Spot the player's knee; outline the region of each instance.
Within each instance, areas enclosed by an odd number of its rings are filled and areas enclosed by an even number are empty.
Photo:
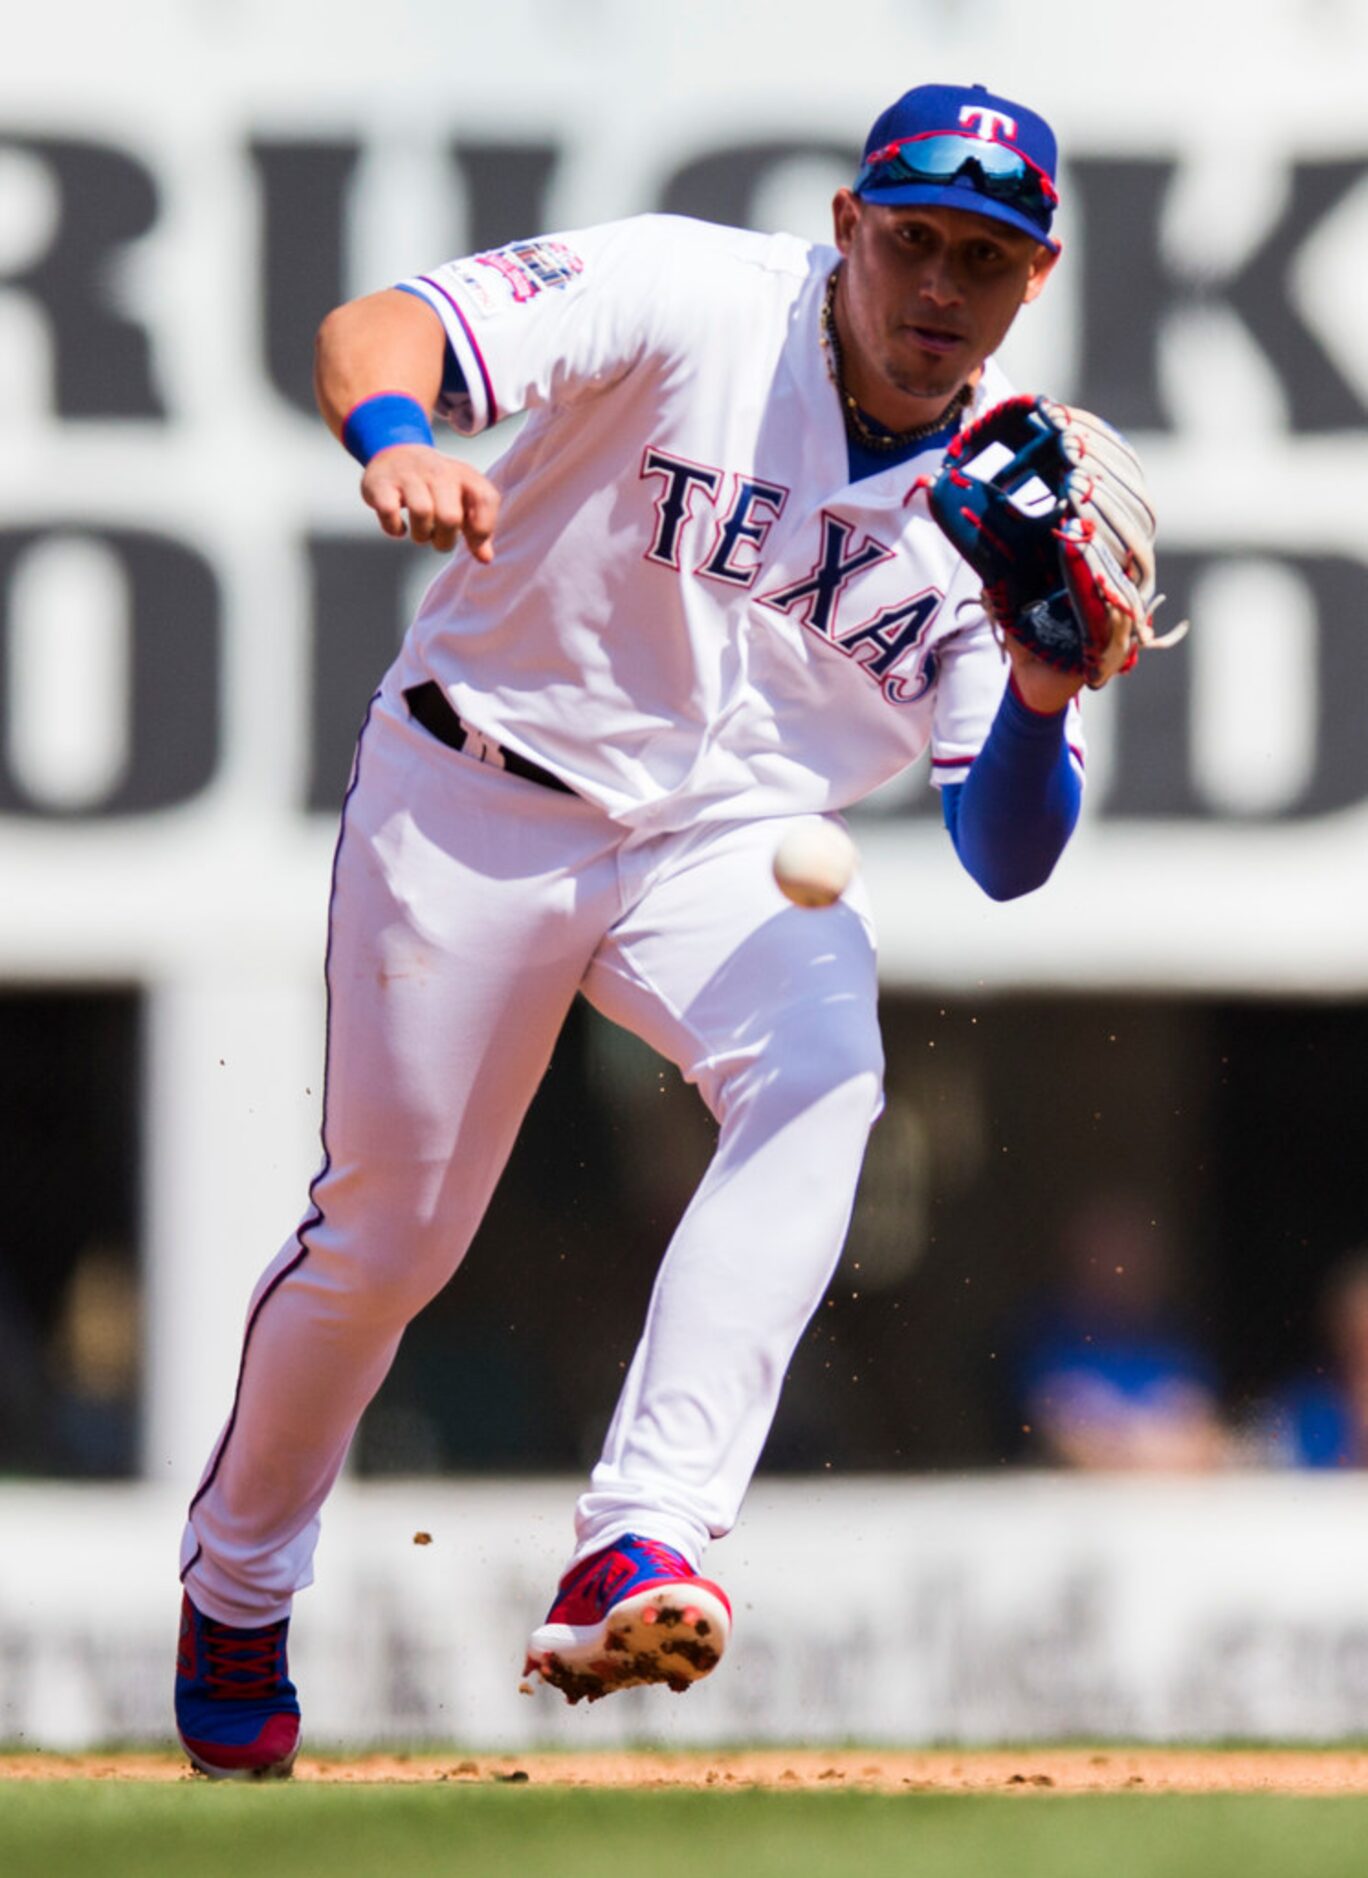
[[[776,1035],[775,1048],[785,1085],[815,1101],[848,1086],[857,1100],[859,1090],[872,1090],[876,1100],[883,1087],[884,1057],[881,1038],[874,1012],[855,1001],[836,1000],[824,1004],[817,1013],[805,1015]]]
[[[858,1133],[872,1125],[882,1100],[884,1057],[876,1024],[829,1021],[797,1026],[787,1034],[780,1030],[718,1091],[722,1111],[754,1107],[774,1119],[796,1116],[822,1103]]]
[[[821,1104],[831,1116],[833,1126],[843,1123],[859,1137],[871,1127],[882,1103],[883,1066],[881,1053],[872,1059],[866,1052],[835,1052],[824,1063],[790,1066],[786,1075],[779,1078],[779,1091],[796,1114]]]
[[[437,1222],[393,1206],[360,1221],[325,1220],[315,1231],[305,1269],[314,1282],[349,1317],[362,1313],[371,1324],[401,1327],[430,1301],[454,1273],[464,1248]]]
[[[374,1327],[402,1328],[440,1291],[444,1279],[423,1267],[404,1267],[387,1247],[385,1257],[368,1256],[363,1248],[354,1257],[328,1261],[327,1289],[346,1318],[362,1317]]]

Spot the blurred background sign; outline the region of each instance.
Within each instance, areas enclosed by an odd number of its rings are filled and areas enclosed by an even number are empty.
[[[1192,11],[1161,4],[1185,50],[1156,27],[1126,49],[1124,87],[1104,56],[1112,28],[1066,32],[1066,4],[1022,16],[1007,4],[872,5],[835,77],[820,50],[830,24],[797,8],[695,6],[679,17],[620,6],[391,7],[382,30],[361,6],[144,4],[75,8],[60,36],[29,18],[0,78],[0,416],[7,437],[0,530],[0,849],[12,895],[0,958],[14,970],[153,971],[247,942],[278,959],[315,932],[318,883],[359,717],[428,569],[366,524],[351,468],[313,415],[312,332],[331,304],[445,257],[526,233],[658,210],[827,235],[830,198],[887,89],[939,72],[985,71],[1056,118],[1063,137],[1064,265],[1007,350],[1018,379],[1100,410],[1140,442],[1159,503],[1166,620],[1199,619],[1188,646],[1088,704],[1094,773],[1089,828],[1050,894],[991,917],[952,877],[919,778],[881,804],[888,826],[867,835],[891,982],[1177,983],[1246,989],[1365,986],[1365,911],[1352,883],[1368,810],[1368,751],[1357,721],[1367,687],[1368,339],[1354,315],[1368,223],[1368,156],[1352,73],[1367,30],[1361,4],[1256,6],[1235,91],[1212,87]],[[497,431],[475,447],[485,463],[507,442]]]

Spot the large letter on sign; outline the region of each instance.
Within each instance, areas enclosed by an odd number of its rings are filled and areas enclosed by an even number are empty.
[[[58,524],[0,531],[0,726],[10,721],[12,601],[16,572],[32,549],[71,538],[91,543],[113,556],[125,586],[131,643],[126,733],[120,741],[129,754],[125,768],[102,801],[75,811],[36,799],[18,776],[9,748],[0,748],[0,812],[40,816],[133,814],[169,807],[189,799],[208,783],[217,767],[220,737],[220,594],[212,568],[193,548],[160,535],[118,528],[75,529]],[[82,673],[72,672],[68,682],[73,694],[81,685]]]
[[[127,152],[100,142],[21,136],[0,132],[0,155],[9,150],[42,166],[54,185],[56,209],[51,235],[41,249],[0,275],[0,291],[21,290],[39,303],[52,341],[53,406],[63,418],[162,418],[164,403],[154,381],[148,335],[128,316],[119,303],[116,262],[122,249],[153,226],[158,212],[157,187],[149,171]]]

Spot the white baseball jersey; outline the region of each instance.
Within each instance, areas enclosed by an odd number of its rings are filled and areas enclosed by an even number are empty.
[[[524,409],[530,420],[491,474],[503,495],[492,567],[458,554],[430,586],[400,657],[404,684],[435,678],[471,725],[553,771],[624,826],[659,832],[709,821],[845,808],[931,748],[935,777],[959,781],[985,737],[1003,690],[1007,666],[977,603],[978,581],[909,492],[938,451],[851,483],[843,416],[819,338],[819,309],[836,250],[664,216],[648,216],[474,255],[405,282],[439,313],[469,390],[442,409],[468,435]],[[991,360],[976,391],[975,411],[1011,394]]]

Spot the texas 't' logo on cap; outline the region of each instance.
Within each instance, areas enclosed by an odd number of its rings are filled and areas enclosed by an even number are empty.
[[[1017,134],[1017,121],[1013,116],[984,106],[966,105],[961,108],[959,122],[971,127],[975,134],[986,139],[996,139],[1000,131],[1002,139],[1009,142],[1014,141]]]

